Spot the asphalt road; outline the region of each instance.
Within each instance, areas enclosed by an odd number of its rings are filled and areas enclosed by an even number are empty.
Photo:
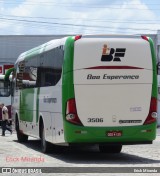
[[[136,169],[137,167],[154,169],[158,167],[160,170],[160,127],[157,131],[157,137],[153,144],[143,145],[130,145],[123,146],[122,152],[119,154],[104,154],[99,152],[97,146],[91,147],[82,148],[60,147],[59,146],[59,150],[55,152],[51,152],[50,154],[45,154],[41,153],[40,146],[40,141],[33,138],[29,138],[29,142],[24,144],[18,143],[15,132],[11,136],[9,132],[6,132],[6,137],[0,136],[0,167],[29,167],[27,168],[35,167],[48,169],[44,167],[54,167],[59,168],[60,172],[71,172],[71,173],[52,173],[46,175],[71,175],[77,176],[88,175],[113,175],[123,176],[134,175],[136,172],[136,175],[160,175],[157,173],[141,173],[141,170],[135,170],[134,169],[134,173],[115,173],[117,168],[122,172],[121,167],[126,171],[125,168],[129,168],[129,172],[132,172],[130,168],[134,168]],[[103,173],[105,168],[111,168],[111,173]],[[85,173],[87,172],[86,168],[89,168],[92,173]],[[64,171],[65,167],[72,167],[68,170]],[[36,175],[45,175],[47,174],[33,174]],[[24,173],[23,175],[32,175],[30,174]],[[20,175],[16,173],[10,175]],[[94,172],[102,172],[99,174]],[[9,175],[4,173],[2,175]],[[72,172],[78,172],[76,174]]]

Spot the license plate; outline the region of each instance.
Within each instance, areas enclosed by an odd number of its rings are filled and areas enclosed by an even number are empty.
[[[121,137],[122,135],[122,131],[107,131],[106,135],[108,136],[106,137]]]

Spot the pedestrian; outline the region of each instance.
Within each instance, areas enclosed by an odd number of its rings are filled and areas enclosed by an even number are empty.
[[[3,104],[5,103],[0,103],[0,108],[2,108],[2,125],[1,123],[2,129],[2,136],[5,136],[5,132],[6,130],[10,131],[11,135],[12,134],[12,130],[9,128],[8,128],[7,124],[9,123],[8,110],[8,108]]]

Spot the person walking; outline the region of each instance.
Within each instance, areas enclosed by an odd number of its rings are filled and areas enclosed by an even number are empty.
[[[2,136],[5,136],[5,132],[6,130],[10,131],[11,135],[12,134],[12,130],[11,129],[7,127],[7,123],[9,123],[8,110],[8,108],[2,103],[0,103],[0,108],[2,108]]]

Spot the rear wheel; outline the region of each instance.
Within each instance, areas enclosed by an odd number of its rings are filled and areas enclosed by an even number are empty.
[[[122,149],[122,145],[99,145],[99,151],[103,153],[120,153]]]
[[[41,130],[41,149],[43,153],[49,153],[51,150],[51,144],[48,142],[47,142],[45,138],[45,133],[44,126],[42,123]]]
[[[16,129],[18,142],[22,143],[23,142],[27,142],[28,140],[28,135],[23,134],[20,130],[19,127],[19,122],[17,117],[16,120],[16,126],[15,124]]]

